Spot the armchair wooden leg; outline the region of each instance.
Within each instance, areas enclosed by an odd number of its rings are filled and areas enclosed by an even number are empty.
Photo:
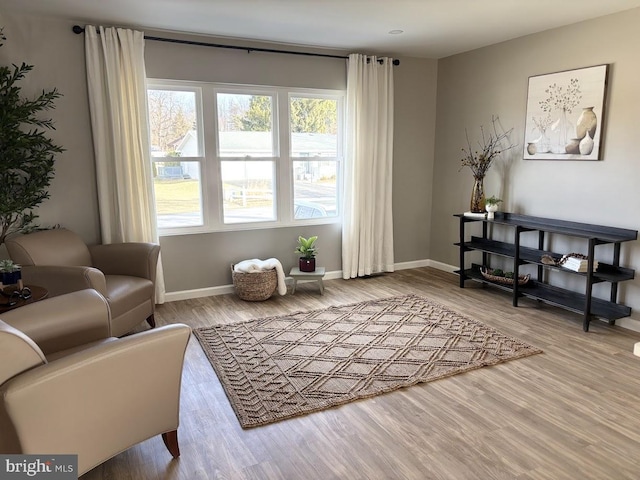
[[[172,431],[168,432],[162,434],[162,438],[165,445],[168,450],[174,458],[178,458],[180,455],[179,447],[178,443],[177,430]]]
[[[148,324],[149,324],[151,328],[155,328],[156,326],[154,315],[155,314],[151,314],[146,320]]]

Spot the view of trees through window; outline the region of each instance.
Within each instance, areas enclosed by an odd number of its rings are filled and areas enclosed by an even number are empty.
[[[200,226],[204,224],[202,202],[201,177],[201,164],[196,161],[185,161],[171,160],[175,157],[201,157],[197,135],[198,127],[196,111],[197,100],[195,91],[189,91],[158,89],[148,89],[147,94],[150,131],[151,153],[154,160],[153,165],[154,187],[158,225],[161,228]]]
[[[168,156],[179,156],[179,152],[175,151],[175,142],[182,138],[196,126],[196,107],[195,92],[190,92],[163,90],[157,90],[149,89],[148,94],[149,118],[152,150],[163,152]]]
[[[328,134],[337,135],[337,104],[336,100],[299,97],[292,97],[290,101],[291,132],[311,133]]]
[[[222,216],[213,223],[228,224],[275,221],[282,217],[276,209],[278,195],[277,186],[281,180],[276,177],[278,164],[290,165],[293,188],[289,217],[296,220],[337,216],[337,182],[339,175],[339,102],[335,96],[322,97],[311,94],[289,96],[288,109],[284,112],[277,112],[278,94],[275,90],[254,94],[248,88],[218,91],[215,95],[215,103],[201,105],[205,120],[215,111],[217,123],[217,133],[214,143],[203,142],[203,132],[198,117],[201,99],[198,88],[159,88],[148,88],[148,101],[152,155],[154,162],[154,182],[159,228],[174,228],[204,226],[207,222],[205,212],[208,208],[216,215],[215,196],[208,195],[214,205],[202,205],[204,161],[219,161],[219,188],[222,204]],[[282,135],[289,134],[290,152],[279,152]],[[215,151],[201,151],[204,145],[215,145]],[[288,131],[279,131],[283,119]]]
[[[293,163],[294,219],[314,218],[337,215],[337,180],[339,164],[338,159],[338,100],[295,96],[289,98],[291,155]]]

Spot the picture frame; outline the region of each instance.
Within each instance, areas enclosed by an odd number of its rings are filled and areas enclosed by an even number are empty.
[[[528,84],[523,155],[525,160],[601,160],[603,140],[605,100],[607,88],[609,64],[604,64],[529,77]]]

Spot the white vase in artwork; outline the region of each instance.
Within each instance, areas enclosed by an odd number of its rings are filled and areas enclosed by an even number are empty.
[[[541,130],[541,136],[538,141],[537,148],[537,152],[540,153],[546,153],[550,152],[551,149],[550,142],[549,138],[547,137],[547,133],[546,129],[542,129],[544,130]]]
[[[590,135],[590,131],[586,131],[584,138],[580,141],[579,146],[579,151],[581,155],[590,155],[593,150],[594,146],[594,142]]]
[[[551,128],[554,133],[554,141],[551,150],[554,153],[568,153],[564,147],[569,144],[575,132],[575,128],[569,119],[566,110],[562,110],[558,119],[553,124]]]
[[[576,138],[571,138],[568,142],[565,147],[565,153],[570,154],[579,154],[580,152],[580,139]]]
[[[584,138],[587,133],[590,135],[591,139],[595,138],[595,134],[597,127],[597,117],[593,110],[594,107],[585,107],[579,117],[576,126],[576,137],[581,139]]]

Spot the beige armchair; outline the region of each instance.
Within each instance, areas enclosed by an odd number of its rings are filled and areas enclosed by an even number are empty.
[[[119,453],[142,441],[160,434],[173,457],[179,456],[177,433],[179,418],[179,401],[184,354],[190,334],[190,327],[180,324],[166,326],[121,338],[109,337],[108,305],[102,296],[93,290],[83,290],[28,305],[0,315],[0,454],[78,454],[79,476]]]
[[[42,286],[48,290],[50,297],[88,288],[95,289],[107,299],[111,311],[112,335],[119,337],[129,332],[137,325],[146,320],[153,329],[155,325],[154,315],[155,303],[155,285],[157,261],[160,249],[159,245],[146,243],[127,243],[89,246],[75,233],[65,229],[52,229],[8,238],[5,242],[10,258],[16,263],[22,266],[22,275],[24,283]]]

